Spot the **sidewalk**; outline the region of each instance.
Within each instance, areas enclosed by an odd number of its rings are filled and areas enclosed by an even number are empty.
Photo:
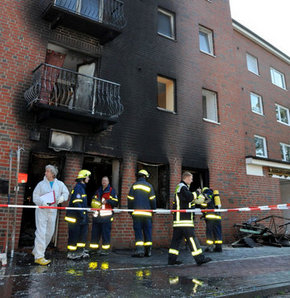
[[[283,297],[281,293],[290,294],[290,247],[277,248],[277,247],[264,246],[257,248],[237,248],[225,247],[223,253],[207,253],[214,261],[201,266],[196,265],[188,250],[181,250],[179,260],[183,261],[183,265],[167,266],[167,249],[154,249],[152,257],[148,258],[131,258],[131,250],[116,250],[108,256],[93,256],[89,259],[77,261],[67,260],[64,253],[52,253],[52,264],[48,267],[34,266],[32,257],[25,253],[17,253],[12,263],[8,264],[7,268],[0,268],[0,297],[44,297],[48,296],[93,297],[209,297]]]

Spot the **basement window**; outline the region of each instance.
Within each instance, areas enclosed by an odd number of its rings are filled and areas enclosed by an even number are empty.
[[[175,84],[174,80],[159,76],[157,77],[158,93],[158,100],[157,104],[160,109],[172,112],[175,112]]]

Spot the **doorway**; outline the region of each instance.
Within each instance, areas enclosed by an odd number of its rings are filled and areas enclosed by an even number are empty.
[[[99,156],[90,156],[84,158],[83,169],[88,169],[91,173],[91,178],[88,184],[86,189],[88,201],[88,206],[90,206],[92,198],[98,188],[101,187],[101,183],[102,177],[106,176],[109,178],[110,184],[116,191],[119,197],[119,176],[120,164],[119,160],[111,158]]]
[[[25,188],[23,205],[34,205],[32,198],[33,191],[36,186],[38,182],[42,181],[45,173],[45,166],[49,164],[56,165],[59,171],[57,178],[62,180],[62,175],[65,159],[65,155],[60,155],[44,153],[38,153],[32,152],[30,156],[29,162],[28,173],[28,180]],[[35,209],[31,208],[24,208],[22,214],[21,227],[19,241],[19,247],[31,247],[34,245],[35,231]]]

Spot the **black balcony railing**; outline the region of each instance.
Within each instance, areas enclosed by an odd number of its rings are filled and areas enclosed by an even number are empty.
[[[34,71],[33,83],[31,87],[25,91],[24,96],[30,110],[34,105],[50,107],[56,109],[58,108],[68,112],[72,111],[96,117],[102,116],[100,117],[117,118],[123,111],[123,106],[120,101],[120,86],[119,84],[65,69],[51,65],[42,63]]]
[[[47,13],[51,8],[55,8],[59,11],[68,12],[72,14],[78,15],[91,20],[121,29],[125,26],[126,22],[124,15],[124,3],[119,0],[41,0],[41,4],[44,9],[44,13]]]

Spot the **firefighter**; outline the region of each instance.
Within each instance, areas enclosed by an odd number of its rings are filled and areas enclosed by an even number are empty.
[[[76,259],[89,257],[89,254],[85,250],[87,236],[88,230],[88,216],[86,210],[67,210],[67,215],[66,213],[65,219],[68,223],[69,232],[68,243],[67,247],[68,251],[67,258],[70,259]],[[83,208],[87,208],[87,204],[86,185],[89,181],[91,173],[90,171],[83,169],[78,174],[75,187],[71,193],[71,197],[69,203],[69,207]]]
[[[206,251],[222,252],[222,236],[221,217],[220,213],[212,212],[205,212],[204,215],[206,223],[206,239],[207,246]],[[206,200],[201,206],[202,208],[211,209],[221,209],[221,202],[218,190],[213,190],[205,186],[202,190],[202,194],[205,196]]]
[[[140,209],[131,213],[133,220],[133,226],[135,234],[135,252],[131,257],[150,257],[152,253],[152,212],[148,211],[140,211],[142,210],[152,210],[156,209],[156,198],[154,190],[152,185],[145,180],[149,178],[149,174],[146,170],[142,169],[137,174],[137,181],[132,185],[128,195],[128,209]]]
[[[102,185],[96,192],[92,200],[91,204],[92,208],[100,208],[101,210],[95,212],[93,216],[93,220],[91,237],[90,248],[93,251],[98,251],[102,255],[108,255],[110,247],[111,227],[113,219],[113,213],[112,208],[117,207],[118,203],[118,199],[115,190],[110,186],[108,177],[105,175],[102,179]],[[100,250],[99,242],[102,237],[102,249]]]
[[[211,258],[205,257],[203,253],[198,240],[195,235],[194,230],[194,213],[188,212],[175,212],[173,215],[173,234],[168,256],[168,264],[171,265],[177,264],[181,264],[182,262],[176,260],[179,254],[179,248],[181,241],[185,238],[193,256],[197,264],[200,265],[211,261]],[[195,208],[195,204],[201,204],[204,200],[204,196],[197,191],[192,193],[189,188],[193,178],[191,172],[184,172],[182,176],[182,180],[177,186],[175,190],[175,196],[173,204],[173,208],[176,210],[191,209]]]

